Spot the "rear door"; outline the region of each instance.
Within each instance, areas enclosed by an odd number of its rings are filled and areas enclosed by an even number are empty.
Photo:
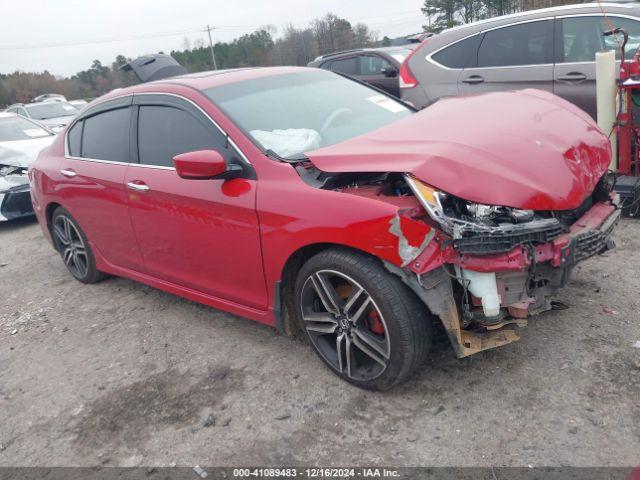
[[[173,96],[156,94],[136,96],[134,102],[134,126],[137,133],[137,163],[130,165],[125,178],[130,214],[147,273],[157,278],[222,299],[261,309],[267,309],[267,295],[263,272],[258,220],[255,208],[257,183],[252,168],[208,117],[189,101]],[[240,164],[244,170],[243,178],[228,180],[186,180],[179,177],[174,169],[172,159],[175,155],[203,149],[218,150],[229,162]]]
[[[618,27],[625,28],[629,34],[629,41],[626,48],[626,55],[628,59],[632,58],[640,42],[640,20],[612,15],[607,15],[608,23],[602,15],[580,15],[576,16],[557,17],[555,28],[555,44],[554,93],[566,99],[586,111],[595,119],[597,115],[596,102],[595,67],[595,53],[602,50],[614,49],[616,53],[616,60],[620,60],[619,48],[615,37],[604,37],[602,32]],[[621,35],[618,40],[623,41]]]
[[[472,68],[464,68],[458,81],[460,95],[483,92],[535,88],[549,91],[553,91],[553,20],[547,19],[530,21],[495,28],[484,32],[478,49],[476,66]]]
[[[128,164],[130,160],[131,96],[103,103],[90,111],[72,126],[66,134],[66,150],[65,157],[61,164],[59,192],[63,205],[79,223],[94,248],[107,261],[117,266],[135,270],[142,270],[142,260],[136,243],[127,208],[127,198],[123,183]]]

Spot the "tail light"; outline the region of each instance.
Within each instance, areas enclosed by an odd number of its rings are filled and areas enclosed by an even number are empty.
[[[407,89],[417,87],[418,81],[411,70],[409,66],[409,62],[412,57],[424,46],[428,39],[425,39],[421,44],[414,49],[404,60],[400,68],[399,77],[399,85],[401,89]]]

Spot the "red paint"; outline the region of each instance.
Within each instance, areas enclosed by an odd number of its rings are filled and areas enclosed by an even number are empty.
[[[308,157],[321,170],[329,172],[347,171],[360,172],[410,172],[419,179],[443,191],[474,202],[539,210],[560,210],[577,208],[592,190],[609,165],[611,157],[609,140],[588,115],[569,103],[549,93],[535,90],[525,90],[518,92],[501,92],[465,97],[446,98],[415,114],[388,126],[344,142],[308,153]]]
[[[354,248],[400,267],[403,262],[398,253],[398,237],[388,231],[398,214],[403,233],[411,246],[418,246],[433,227],[414,196],[385,196],[380,187],[348,188],[336,191],[314,188],[303,182],[291,165],[269,159],[198,90],[220,84],[297,71],[294,67],[244,70],[218,75],[149,83],[109,93],[106,99],[134,92],[171,93],[195,102],[224,129],[252,164],[258,180],[236,179],[189,180],[179,177],[175,170],[92,162],[64,157],[63,134],[41,154],[30,172],[36,216],[49,240],[46,213],[53,204],[63,205],[76,218],[93,246],[99,268],[263,323],[274,324],[274,293],[288,259],[301,248],[321,244],[333,244]],[[530,91],[440,101],[435,105],[387,128],[308,154],[317,167],[329,171],[388,171],[409,172],[448,192],[474,201],[541,209],[574,207],[589,193],[609,162],[609,143],[593,123],[569,104],[546,94]],[[407,267],[422,273],[448,262],[483,271],[524,269],[528,261],[521,249],[502,256],[460,257],[454,249],[440,247],[445,235],[438,231],[434,241]],[[558,245],[541,245],[541,258],[552,259]],[[149,186],[146,192],[133,191],[125,186],[129,182]],[[61,169],[73,169],[78,175],[70,179],[59,174]]]
[[[201,180],[211,179],[225,172],[227,167],[226,162],[220,153],[214,150],[199,150],[178,155],[173,158],[173,162],[177,173],[182,179],[203,179]]]

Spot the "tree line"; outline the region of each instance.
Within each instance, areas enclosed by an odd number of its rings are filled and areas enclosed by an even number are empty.
[[[568,4],[584,3],[589,0],[425,0],[421,10],[427,19],[427,23],[423,27],[425,32],[438,33],[445,29],[479,20],[528,10]]]
[[[328,12],[324,17],[315,20],[305,27],[297,27],[291,24],[278,31],[274,27],[266,26],[227,42],[216,42],[213,48],[218,69],[254,66],[289,65],[305,65],[320,55],[348,49],[390,45],[391,39],[386,36],[379,43],[376,39],[377,35],[362,23],[353,24],[344,18]],[[47,71],[40,73],[15,72],[8,74],[0,74],[0,107],[18,102],[28,102],[41,93],[60,93],[71,99],[96,97],[116,88],[124,87],[137,83],[134,73],[122,71],[120,67],[131,60],[119,54],[110,65],[104,65],[98,60],[94,60],[90,68],[67,78],[56,77]],[[543,7],[578,2],[583,0],[425,0],[421,10],[426,18],[425,31],[436,33],[446,28],[490,17]],[[185,38],[181,50],[172,50],[169,54],[192,73],[214,68],[210,48],[201,38],[192,43]]]
[[[215,42],[214,49],[217,68],[221,69],[254,66],[287,65],[305,65],[319,55],[341,50],[375,46],[376,36],[365,24],[359,23],[353,25],[347,20],[331,13],[315,20],[307,27],[299,28],[292,25],[285,26],[278,37],[275,27],[266,26],[228,42]],[[40,73],[15,72],[10,74],[0,74],[0,106],[20,102],[26,103],[42,93],[60,93],[71,99],[96,97],[116,88],[124,87],[137,83],[134,73],[122,71],[120,67],[132,60],[119,54],[111,65],[105,65],[95,59],[90,68],[67,78],[56,77],[47,71]],[[211,70],[213,65],[210,47],[201,38],[192,44],[185,38],[182,49],[170,51],[170,55],[191,72]]]

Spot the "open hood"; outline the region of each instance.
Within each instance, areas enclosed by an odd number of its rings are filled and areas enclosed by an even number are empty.
[[[148,82],[185,74],[189,72],[173,58],[169,55],[163,54],[153,54],[139,57],[119,68],[124,71],[133,71],[141,82]]]
[[[306,153],[311,162],[320,170],[328,172],[406,172],[438,189],[473,202],[537,210],[564,210],[577,208],[592,191],[600,178],[608,169],[611,157],[609,140],[586,113],[562,99],[544,91],[525,90],[517,92],[501,92],[443,99],[414,115],[382,128],[340,143]]]

